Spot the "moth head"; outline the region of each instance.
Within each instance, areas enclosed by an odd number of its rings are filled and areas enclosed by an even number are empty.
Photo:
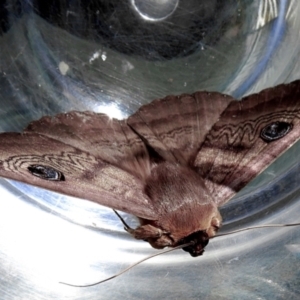
[[[203,254],[205,250],[204,249],[207,245],[209,241],[210,238],[214,237],[221,226],[221,216],[219,212],[218,210],[218,214],[212,218],[210,227],[208,229],[204,230],[200,230],[193,233],[181,239],[177,245],[189,244],[191,244],[187,246],[182,248],[184,251],[189,252],[192,257],[196,257],[201,255]]]
[[[180,244],[185,244],[190,243],[190,245],[182,248],[184,251],[189,252],[192,257],[196,257],[201,255],[204,253],[204,249],[207,245],[209,241],[209,237],[206,231],[197,231],[184,238],[180,241]]]

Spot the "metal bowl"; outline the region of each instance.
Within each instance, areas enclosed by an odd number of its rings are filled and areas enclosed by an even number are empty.
[[[300,4],[296,1],[222,1],[139,0],[116,1],[88,1],[84,2],[62,1],[44,3],[40,1],[19,1],[18,5],[9,0],[1,8],[0,65],[1,75],[0,86],[1,94],[0,127],[1,131],[20,131],[32,120],[70,110],[89,110],[106,113],[113,117],[123,119],[151,100],[171,94],[190,93],[199,90],[219,91],[230,94],[238,98],[270,86],[300,78],[299,50]],[[300,234],[299,228],[254,230],[212,240],[206,249],[205,255],[194,259],[181,250],[149,260],[120,277],[97,286],[86,288],[69,287],[58,283],[88,284],[108,277],[140,259],[156,252],[148,244],[135,240],[124,232],[122,224],[111,210],[88,201],[64,196],[20,183],[0,179],[0,299],[158,299],[162,298],[203,299],[297,299],[299,294]],[[224,220],[223,232],[257,224],[299,222],[300,204],[299,177],[300,147],[299,142],[221,209]],[[122,214],[133,227],[137,223],[134,217]]]

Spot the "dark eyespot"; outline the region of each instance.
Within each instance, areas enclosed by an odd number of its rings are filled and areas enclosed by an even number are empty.
[[[28,169],[31,174],[38,177],[42,179],[53,181],[64,181],[65,179],[63,173],[51,167],[42,165],[32,165],[28,166]]]
[[[269,124],[263,128],[260,135],[263,140],[267,142],[269,142],[274,141],[283,137],[289,133],[293,127],[294,126],[290,123],[278,121],[270,124]]]

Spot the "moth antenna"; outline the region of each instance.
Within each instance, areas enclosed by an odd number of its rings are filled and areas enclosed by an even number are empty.
[[[293,223],[289,224],[270,224],[255,226],[244,228],[236,230],[226,233],[219,234],[211,238],[216,238],[222,236],[224,236],[240,232],[253,229],[267,228],[274,227],[286,227],[299,226],[300,224],[300,223]]]
[[[118,217],[121,221],[125,227],[124,229],[127,231],[133,230],[125,221],[122,217],[117,211],[113,209],[113,210]]]
[[[173,248],[164,250],[146,257],[142,259],[131,265],[125,269],[116,274],[112,276],[97,282],[91,284],[83,285],[76,285],[63,282],[58,282],[61,284],[62,284],[74,287],[91,287],[105,282],[113,279],[123,274],[131,269],[136,266],[147,260],[160,255],[177,250],[185,247],[190,246],[194,244],[194,242],[190,242]]]
[[[195,242],[190,242],[173,248],[164,250],[160,252],[153,254],[138,261],[125,269],[114,275],[100,281],[91,284],[83,285],[76,285],[68,283],[62,282],[58,283],[62,284],[74,287],[91,287],[105,282],[113,279],[125,273],[134,267],[140,264],[145,261],[154,257],[186,247],[190,246]],[[227,233],[219,234],[213,237],[210,239],[218,237],[223,236],[224,236],[240,232],[253,229],[265,228],[276,227],[288,227],[299,226],[300,224],[300,223],[293,223],[289,224],[272,224],[262,225],[244,228],[232,231]],[[118,213],[118,212],[114,210],[114,211],[124,225],[126,229],[131,229],[124,220]]]

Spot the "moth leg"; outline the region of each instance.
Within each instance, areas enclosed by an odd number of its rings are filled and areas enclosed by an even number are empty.
[[[149,224],[148,224],[137,227],[136,229],[129,229],[125,228],[125,230],[131,234],[134,238],[143,240],[149,242],[152,247],[157,249],[161,249],[165,247],[173,245],[173,241],[170,237],[168,233],[164,231],[159,228]]]
[[[119,213],[114,209],[113,210],[118,217],[120,219],[124,226],[124,229],[128,232],[131,230],[133,230],[125,221]]]
[[[147,240],[150,239],[155,239],[159,238],[163,235],[163,231],[159,228],[153,226],[149,224],[148,224],[137,227],[136,229],[126,228],[124,229],[132,235],[137,239]]]
[[[160,237],[161,238],[153,239],[149,239],[148,241],[151,246],[156,249],[163,249],[163,248],[172,246],[174,242],[168,235],[165,234]]]
[[[170,246],[173,244],[173,240],[169,237],[167,232],[164,231],[159,228],[149,224],[147,224],[140,226],[135,229],[131,228],[119,214],[115,209],[114,211],[124,225],[124,229],[129,233],[135,238],[137,239],[146,241],[150,243],[152,247],[157,249],[161,249],[165,247]]]

